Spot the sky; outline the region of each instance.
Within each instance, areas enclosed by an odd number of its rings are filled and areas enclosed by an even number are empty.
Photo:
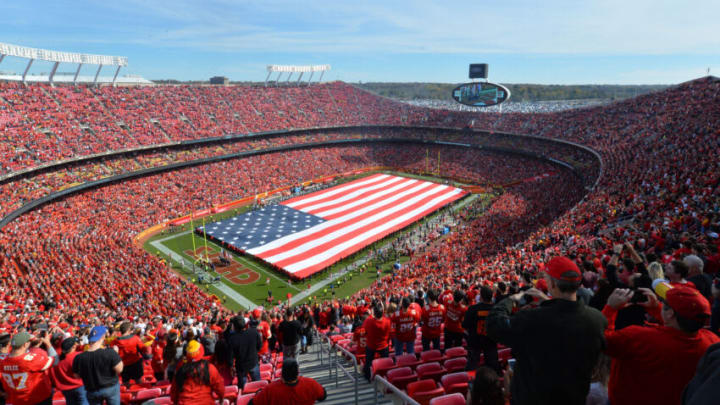
[[[122,0],[118,1],[72,0],[31,0],[0,2],[0,42],[46,49],[129,57],[129,66],[120,72],[152,79],[205,80],[218,74],[236,81],[264,81],[268,64],[308,65],[329,64],[333,67],[323,79],[353,82],[434,82],[457,83],[468,81],[468,63],[489,63],[489,81],[505,83],[574,84],[674,84],[711,74],[720,77],[720,0],[679,1],[655,0],[543,0],[406,1],[226,0]],[[7,56],[0,66],[0,71],[22,72],[27,61]],[[34,62],[31,73],[50,72],[51,62]],[[74,72],[77,66],[61,65],[58,72]],[[81,74],[93,75],[98,67],[86,66]],[[106,67],[105,75],[115,73]]]

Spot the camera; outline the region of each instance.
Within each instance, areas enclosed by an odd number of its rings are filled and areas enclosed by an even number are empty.
[[[634,304],[644,303],[648,301],[648,297],[641,291],[637,290],[634,290],[634,292],[630,302]]]

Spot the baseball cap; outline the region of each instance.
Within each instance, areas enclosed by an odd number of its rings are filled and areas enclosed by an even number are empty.
[[[107,332],[107,328],[104,326],[95,326],[91,331],[87,342],[92,343],[96,342],[104,337]]]
[[[546,265],[545,272],[550,276],[555,279],[574,282],[580,281],[582,275],[575,262],[568,258],[563,256],[558,256],[551,259]]]
[[[673,288],[668,289],[665,295],[664,299],[668,306],[672,308],[678,316],[688,319],[703,321],[711,315],[710,305],[707,299],[698,292],[695,288],[683,286],[673,286]]]
[[[32,339],[32,335],[25,331],[18,333],[13,336],[10,343],[13,348],[19,348]]]
[[[191,340],[187,345],[185,350],[187,358],[191,360],[197,360],[201,359],[204,355],[204,350],[203,345],[196,340]]]

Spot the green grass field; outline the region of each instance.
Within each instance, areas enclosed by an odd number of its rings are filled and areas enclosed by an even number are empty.
[[[250,284],[236,284],[217,273],[210,273],[213,277],[218,276],[222,279],[214,284],[198,283],[197,275],[192,271],[192,258],[193,244],[197,250],[207,248],[209,254],[219,253],[220,247],[209,240],[205,241],[202,236],[190,234],[191,224],[176,228],[172,233],[164,232],[149,239],[144,245],[147,251],[165,260],[176,273],[193,282],[209,293],[218,296],[227,308],[233,311],[261,305],[268,305],[268,290],[272,291],[275,305],[278,299],[285,299],[289,292],[294,297],[308,289],[308,284],[313,291],[309,293],[305,292],[308,296],[292,304],[318,300],[325,300],[334,297],[343,298],[371,285],[378,277],[374,267],[379,264],[383,274],[389,274],[395,262],[394,258],[383,263],[377,263],[369,259],[371,251],[382,247],[438,215],[437,212],[399,232],[377,242],[323,271],[300,282],[291,282],[285,274],[274,270],[264,263],[252,257],[231,253],[231,259],[240,266],[258,274],[259,278]],[[251,208],[247,206],[239,209],[204,218],[206,224],[238,215],[247,211]],[[352,263],[365,263],[365,271],[355,270],[329,282],[329,277],[345,269]],[[403,173],[386,172],[392,174],[438,182],[443,180],[425,176],[408,175]],[[339,180],[344,182],[369,175],[370,174]],[[399,257],[397,261],[404,264],[409,257]],[[201,226],[202,222],[194,221],[193,226]],[[482,195],[482,199],[490,200],[490,195]],[[222,272],[224,267],[216,267],[217,271]]]

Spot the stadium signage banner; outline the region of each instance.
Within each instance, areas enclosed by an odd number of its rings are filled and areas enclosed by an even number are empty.
[[[485,107],[499,105],[510,98],[510,91],[505,87],[499,84],[484,82],[473,82],[461,84],[452,91],[452,98],[459,103],[469,106],[476,107]]]

